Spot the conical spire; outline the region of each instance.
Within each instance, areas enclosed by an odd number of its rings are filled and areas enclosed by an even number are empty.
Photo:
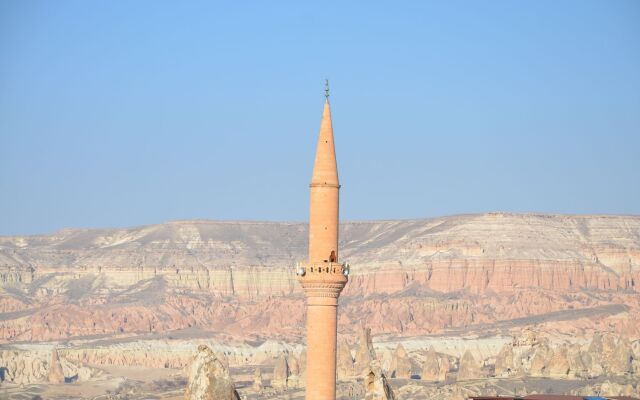
[[[330,107],[327,94],[322,117],[321,124],[315,159],[314,168],[311,183],[312,186],[339,186],[337,167]]]
[[[310,187],[309,232],[309,255],[298,275],[306,296],[307,338],[306,400],[336,400],[336,368],[337,318],[338,296],[348,280],[345,264],[340,264],[339,249],[339,185],[330,107],[328,99],[328,84],[325,88],[325,101],[317,147],[313,174]]]

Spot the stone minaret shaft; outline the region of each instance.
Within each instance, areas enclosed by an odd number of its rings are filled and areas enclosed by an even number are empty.
[[[330,107],[327,96],[323,112],[310,191],[309,250],[309,257],[298,269],[298,275],[306,296],[307,306],[307,356],[306,379],[306,400],[336,400],[336,352],[337,330],[337,307],[339,294],[347,282],[348,268],[338,262],[339,253],[338,244],[339,204],[339,184],[331,118]]]

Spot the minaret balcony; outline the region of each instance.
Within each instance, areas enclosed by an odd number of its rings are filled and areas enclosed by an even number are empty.
[[[348,276],[350,268],[348,263],[324,262],[300,262],[296,267],[296,274],[305,291],[307,296],[332,297],[338,297],[340,293],[348,281]]]

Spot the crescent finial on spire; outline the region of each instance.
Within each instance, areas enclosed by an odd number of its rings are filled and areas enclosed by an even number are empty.
[[[329,83],[328,79],[325,79],[325,97],[327,102],[328,102],[329,96]]]

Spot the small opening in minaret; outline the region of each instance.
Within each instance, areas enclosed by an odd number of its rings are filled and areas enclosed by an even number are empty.
[[[329,258],[330,262],[334,263],[335,261],[336,263],[336,257],[337,259],[335,251],[336,250],[332,250]]]

